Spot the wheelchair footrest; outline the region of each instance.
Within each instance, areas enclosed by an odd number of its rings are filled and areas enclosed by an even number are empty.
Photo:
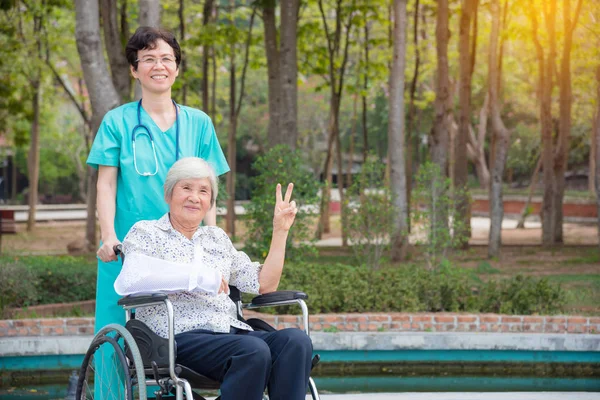
[[[315,354],[312,360],[311,365],[311,371],[320,361],[320,356],[319,354]]]

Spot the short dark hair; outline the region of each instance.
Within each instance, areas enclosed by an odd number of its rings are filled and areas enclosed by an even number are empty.
[[[126,46],[126,57],[130,65],[137,71],[138,64],[137,59],[139,50],[150,49],[156,48],[158,40],[163,40],[172,47],[176,60],[177,68],[181,61],[181,48],[174,35],[169,31],[159,28],[144,26],[138,28],[129,40]]]

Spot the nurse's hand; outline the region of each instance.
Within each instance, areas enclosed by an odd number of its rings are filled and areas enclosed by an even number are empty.
[[[102,241],[102,245],[97,252],[98,258],[104,262],[117,261],[118,259],[113,249],[114,245],[115,246],[121,243],[116,237],[112,237]]]

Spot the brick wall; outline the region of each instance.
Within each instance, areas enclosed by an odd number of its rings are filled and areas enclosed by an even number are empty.
[[[428,313],[372,313],[370,314],[318,314],[310,317],[310,327],[312,331],[334,331],[437,332],[501,332],[600,334],[600,317],[564,316],[523,316],[488,314]],[[86,335],[94,334],[94,318],[58,318],[56,319],[38,319],[4,320],[0,321],[0,337],[29,336]],[[277,316],[246,311],[245,318],[260,318],[279,329],[290,327],[300,327],[302,321],[300,316],[290,315],[281,315]]]

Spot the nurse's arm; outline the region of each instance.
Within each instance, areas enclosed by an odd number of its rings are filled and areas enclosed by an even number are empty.
[[[102,245],[97,253],[98,257],[105,262],[118,260],[113,250],[114,245],[119,244],[116,234],[114,224],[116,205],[116,192],[118,168],[110,166],[104,166],[100,165],[98,170],[97,191],[97,209],[101,233]]]
[[[204,218],[204,225],[209,226],[216,226],[216,204],[208,210]]]

